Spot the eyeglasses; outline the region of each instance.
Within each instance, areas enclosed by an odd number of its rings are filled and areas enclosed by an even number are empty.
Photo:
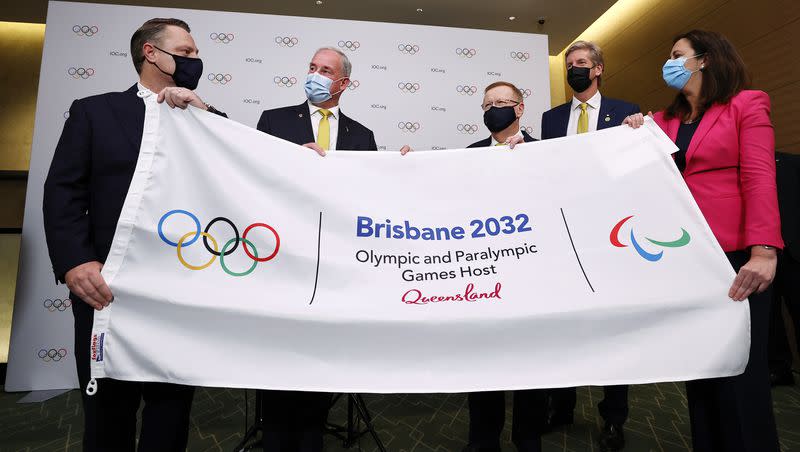
[[[488,111],[492,107],[496,107],[501,108],[505,107],[514,106],[521,104],[521,101],[512,100],[508,99],[502,99],[482,104],[483,111]]]

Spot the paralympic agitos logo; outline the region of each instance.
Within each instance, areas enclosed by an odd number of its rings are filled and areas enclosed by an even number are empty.
[[[225,217],[214,217],[202,231],[198,217],[189,211],[178,209],[167,211],[160,219],[157,228],[158,235],[164,243],[176,249],[178,261],[186,268],[192,270],[203,270],[209,267],[219,258],[220,265],[224,272],[231,276],[239,277],[248,275],[254,271],[258,263],[270,261],[278,255],[280,247],[280,237],[276,229],[270,225],[262,222],[250,224],[240,236],[238,228],[231,220]],[[195,229],[182,234],[176,242],[168,238],[165,233],[165,224],[172,215],[184,215],[193,221]],[[269,255],[260,255],[256,245],[246,237],[255,228],[265,228],[274,235],[274,248]],[[190,264],[183,256],[183,250],[198,241],[202,237],[203,246],[212,257],[207,261],[199,265]],[[244,252],[253,262],[249,269],[242,272],[236,272],[230,269],[224,259],[236,251],[240,243]],[[218,222],[226,223],[233,230],[233,237],[225,242],[220,250],[218,240],[209,231],[213,225]]]
[[[677,248],[689,245],[691,238],[690,234],[685,229],[681,228],[682,234],[678,239],[671,241],[662,241],[656,240],[646,237],[644,238],[651,244],[663,248]],[[656,253],[651,253],[644,249],[636,238],[633,227],[631,227],[629,236],[631,245],[641,257],[651,262],[659,261],[663,256],[664,253],[663,249]],[[625,223],[633,217],[633,214],[620,220],[612,229],[610,235],[610,241],[613,246],[623,248],[629,246],[621,242],[619,235],[621,229]]]

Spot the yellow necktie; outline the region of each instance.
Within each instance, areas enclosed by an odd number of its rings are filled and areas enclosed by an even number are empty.
[[[588,122],[587,103],[581,103],[580,106],[581,112],[578,119],[577,130],[577,134],[588,133]]]
[[[507,144],[504,142],[499,142],[494,145],[495,146],[504,146]]]
[[[318,109],[322,116],[319,123],[318,133],[316,143],[324,150],[329,150],[330,144],[330,124],[328,118],[331,114],[331,111],[326,109]]]

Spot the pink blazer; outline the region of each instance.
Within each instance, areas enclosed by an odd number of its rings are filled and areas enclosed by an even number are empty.
[[[693,196],[724,251],[744,250],[753,245],[771,245],[779,248],[783,247],[777,198],[773,127],[770,120],[770,99],[764,91],[746,90],[736,95],[727,105],[716,104],[706,111],[690,143],[686,156],[685,181]],[[666,120],[662,111],[655,114],[655,121],[670,138],[675,141],[681,121],[677,118]]]

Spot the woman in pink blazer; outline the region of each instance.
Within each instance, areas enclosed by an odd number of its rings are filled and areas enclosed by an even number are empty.
[[[688,187],[737,274],[727,295],[734,301],[749,300],[751,320],[751,345],[749,362],[744,373],[738,376],[686,382],[686,389],[690,415],[694,452],[718,451],[779,452],[779,448],[770,392],[767,351],[770,301],[768,290],[775,274],[778,249],[782,248],[775,176],[774,136],[770,116],[769,96],[762,91],[748,90],[749,80],[742,58],[728,40],[718,33],[694,30],[676,37],[669,58],[662,69],[665,83],[679,91],[671,105],[653,116],[656,122],[679,148],[674,157]],[[637,128],[644,121],[641,114],[626,118],[625,123]]]

